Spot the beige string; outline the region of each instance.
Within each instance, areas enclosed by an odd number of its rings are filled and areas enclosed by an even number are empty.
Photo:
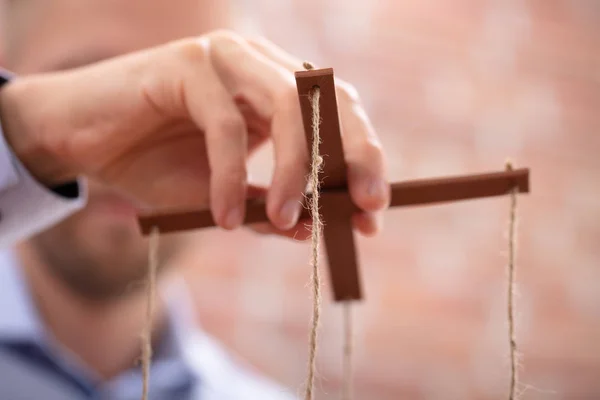
[[[311,328],[309,338],[309,355],[307,384],[305,394],[305,400],[313,400],[313,395],[316,365],[317,335],[320,316],[321,294],[321,287],[318,260],[319,262],[319,248],[321,237],[322,227],[322,223],[319,211],[319,174],[323,160],[319,153],[320,135],[320,89],[316,86],[310,93],[309,98],[312,108],[312,128],[313,132],[312,145],[312,158],[310,179],[310,183],[312,190],[312,198],[310,202],[311,215],[312,215],[311,257],[313,296],[313,311]],[[310,63],[305,62],[304,66],[308,71],[314,68]]]
[[[348,301],[344,303],[344,334],[343,357],[343,383],[342,400],[352,400],[352,361],[353,341],[352,318],[352,303]]]
[[[509,228],[509,240],[508,247],[509,251],[508,272],[508,298],[507,302],[510,355],[510,379],[509,400],[515,399],[518,384],[517,357],[517,348],[515,330],[514,308],[515,286],[515,238],[516,210],[517,196],[518,188],[512,188],[511,193]],[[512,164],[509,160],[506,164],[506,169],[510,171],[513,169]]]
[[[152,356],[152,331],[154,315],[154,303],[156,295],[156,277],[158,265],[158,249],[159,231],[157,227],[154,227],[151,232],[149,246],[149,264],[147,280],[147,298],[146,323],[143,332],[141,336],[142,340],[142,367],[143,379],[142,400],[148,400],[149,388],[150,368]]]

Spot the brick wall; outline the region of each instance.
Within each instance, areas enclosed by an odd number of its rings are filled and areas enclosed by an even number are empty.
[[[237,0],[238,30],[265,35],[289,50],[323,66],[329,66],[359,88],[390,159],[394,180],[501,169],[507,157],[532,169],[532,194],[519,197],[518,310],[517,335],[521,353],[523,399],[600,399],[600,250],[600,158],[600,6],[594,0],[400,1]],[[358,240],[367,301],[355,308],[356,341],[355,368],[356,399],[496,399],[506,397],[509,365],[506,314],[506,270],[508,197],[441,206],[388,211],[383,234],[375,238]],[[207,232],[197,234],[197,246],[185,258],[204,327],[265,372],[300,393],[305,377],[310,309],[309,244],[238,233]],[[341,308],[331,303],[327,286],[318,360],[320,399],[338,398],[341,368]],[[267,151],[253,165],[256,175],[267,181],[271,165]]]

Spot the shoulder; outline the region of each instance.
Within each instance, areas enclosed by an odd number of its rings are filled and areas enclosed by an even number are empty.
[[[253,400],[297,400],[298,396],[290,389],[286,388],[261,374],[226,350],[218,341],[211,337],[200,332],[187,342],[185,351],[187,357],[200,381],[198,397],[204,400],[232,400],[236,399]]]

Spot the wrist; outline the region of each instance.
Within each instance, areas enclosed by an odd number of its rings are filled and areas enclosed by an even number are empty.
[[[77,174],[69,168],[67,163],[59,151],[58,138],[54,137],[56,130],[53,121],[61,122],[55,125],[60,126],[65,121],[59,121],[52,111],[58,109],[50,104],[57,102],[56,91],[53,96],[48,96],[47,77],[26,77],[16,79],[4,85],[0,93],[0,120],[6,141],[15,155],[33,177],[42,184],[50,187],[63,184],[75,179]]]

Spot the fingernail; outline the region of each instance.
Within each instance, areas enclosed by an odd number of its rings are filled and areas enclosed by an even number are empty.
[[[284,223],[283,229],[289,229],[293,227],[297,222],[300,212],[300,203],[296,200],[288,200],[282,207],[280,212],[280,216]]]
[[[231,229],[236,227],[242,223],[242,212],[241,208],[235,208],[231,210],[230,210],[226,216],[225,221],[225,227]]]

